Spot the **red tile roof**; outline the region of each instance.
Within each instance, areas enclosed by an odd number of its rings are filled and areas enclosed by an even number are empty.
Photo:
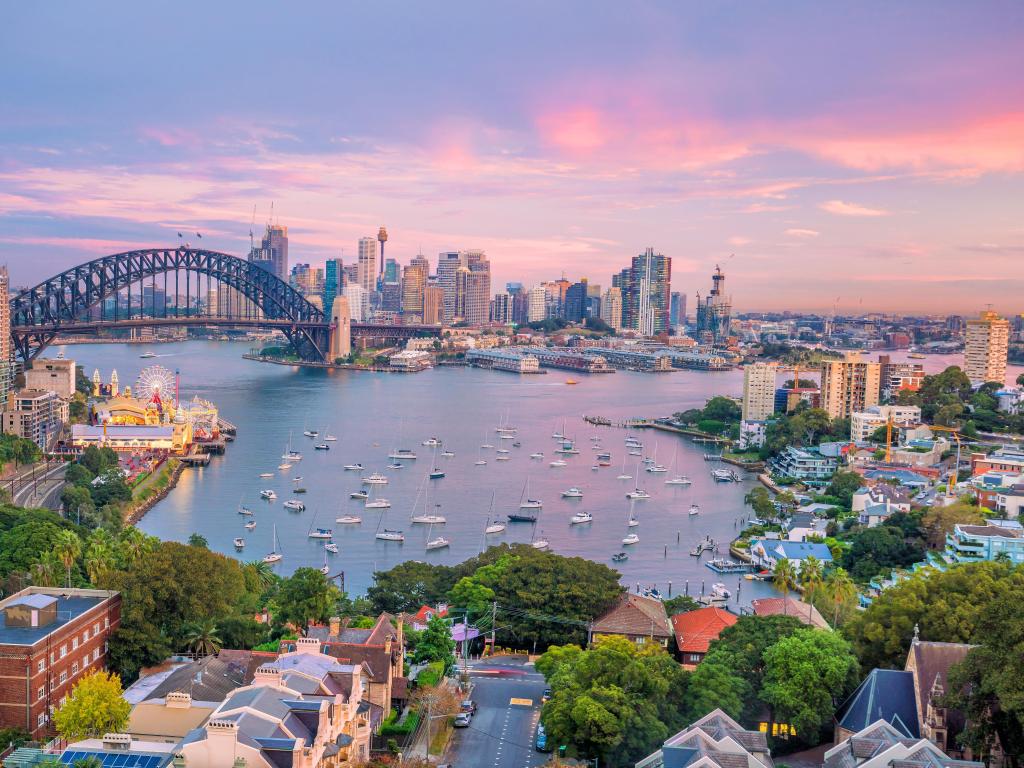
[[[623,595],[618,604],[594,621],[592,629],[594,633],[613,634],[632,636],[651,636],[659,638],[666,638],[672,635],[664,606],[660,600],[627,593]]]
[[[416,624],[425,625],[428,621],[430,615],[437,615],[444,617],[448,615],[448,610],[446,606],[438,610],[438,609],[424,604],[411,618],[411,622]]]
[[[829,625],[816,608],[809,604],[790,597],[772,597],[751,600],[751,607],[755,615],[760,616],[783,615],[789,615],[810,626],[822,629],[830,629]]]
[[[728,611],[715,607],[706,607],[673,616],[671,620],[675,634],[677,646],[681,653],[706,653],[711,641],[717,639],[722,631],[737,622],[738,617]]]

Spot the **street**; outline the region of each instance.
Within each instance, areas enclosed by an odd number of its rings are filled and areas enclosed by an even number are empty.
[[[11,492],[13,504],[26,507],[44,507],[56,510],[60,508],[60,493],[64,485],[64,476],[67,466],[63,461],[49,466],[40,464],[33,467],[22,468],[17,475],[4,481],[2,486]]]
[[[469,728],[456,729],[447,760],[456,768],[530,768],[544,764],[550,756],[534,750],[534,737],[540,713],[541,697],[546,686],[543,676],[535,672],[532,665],[527,665],[524,657],[501,657],[492,661],[481,661],[470,665],[470,673],[474,688],[472,696],[478,707]]]

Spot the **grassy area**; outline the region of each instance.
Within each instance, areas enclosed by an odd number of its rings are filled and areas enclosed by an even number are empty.
[[[151,473],[143,477],[132,488],[132,503],[140,503],[144,502],[167,487],[173,474],[180,462],[176,459],[169,459],[163,463],[156,473]]]
[[[432,728],[438,728],[437,734],[431,733],[431,742],[429,746],[429,754],[434,755],[443,755],[453,730],[449,719],[442,721],[440,727],[433,723]]]
[[[419,672],[416,679],[417,684],[422,687],[436,686],[440,681],[443,675],[443,664],[436,662],[428,665]]]

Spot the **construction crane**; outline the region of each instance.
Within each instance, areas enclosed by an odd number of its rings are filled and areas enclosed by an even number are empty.
[[[954,498],[953,489],[958,481],[961,452],[961,441],[958,428],[956,428],[933,425],[928,425],[928,428],[932,431],[946,432],[951,434],[956,441],[957,447],[956,460],[951,479],[947,484],[946,496],[950,499]]]

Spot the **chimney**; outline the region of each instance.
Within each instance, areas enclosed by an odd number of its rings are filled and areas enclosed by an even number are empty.
[[[281,684],[281,670],[275,667],[267,665],[262,665],[256,669],[253,685],[264,685],[277,686]]]
[[[404,612],[397,615],[397,644],[400,651],[404,650],[404,624],[405,614]]]
[[[207,740],[209,747],[209,753],[215,755],[227,755],[234,754],[237,742],[238,732],[238,725],[235,721],[211,719],[206,726]]]
[[[106,733],[102,738],[102,742],[103,748],[112,751],[130,751],[132,739],[130,734],[116,733]]]
[[[191,705],[191,694],[180,691],[175,691],[167,694],[165,698],[165,705],[167,708],[180,709],[188,709]]]
[[[329,619],[329,636],[332,638],[338,638],[340,634],[341,622],[340,617],[334,616]]]
[[[296,641],[296,651],[300,654],[319,654],[321,646],[320,640],[316,638],[298,638]]]

